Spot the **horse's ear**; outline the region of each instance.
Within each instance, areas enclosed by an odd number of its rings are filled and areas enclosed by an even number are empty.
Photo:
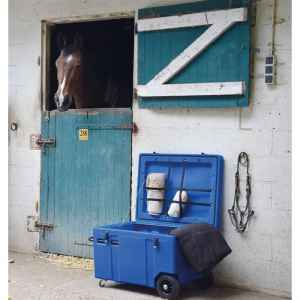
[[[84,44],[84,40],[81,34],[77,33],[76,33],[74,37],[73,43],[74,47],[78,49],[82,49]]]
[[[64,49],[67,45],[67,39],[65,35],[64,34],[60,32],[59,34],[58,32],[57,39],[57,45],[60,50]]]

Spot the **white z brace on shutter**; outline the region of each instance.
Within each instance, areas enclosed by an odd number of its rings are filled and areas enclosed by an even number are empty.
[[[178,84],[167,84],[165,83],[178,73],[197,56],[218,38],[235,23],[247,21],[247,8],[237,8],[235,9],[221,10],[174,16],[157,18],[143,19],[138,19],[138,32],[149,31],[156,31],[161,30],[208,25],[212,25],[173,60],[151,80],[145,85],[137,85],[137,91],[139,97],[159,97],[182,96],[210,96],[233,95],[244,95],[245,85],[243,81],[227,82],[194,83]]]

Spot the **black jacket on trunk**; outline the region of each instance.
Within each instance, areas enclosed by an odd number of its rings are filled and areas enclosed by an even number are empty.
[[[188,224],[175,229],[170,232],[170,234],[175,235],[179,241],[182,251],[184,255],[187,260],[191,265],[195,271],[200,272],[210,271],[214,267],[224,258],[232,252],[231,248],[229,246],[223,237],[218,230],[211,225],[207,224]]]

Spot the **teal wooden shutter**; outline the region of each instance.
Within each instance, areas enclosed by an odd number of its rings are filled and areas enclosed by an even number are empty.
[[[138,15],[138,90],[139,108],[190,108],[213,107],[238,107],[249,106],[250,80],[250,0],[208,0],[199,2],[169,6],[147,8],[139,10]],[[146,20],[181,15],[225,10],[245,7],[248,15],[245,21],[236,22],[213,42],[201,53],[193,58],[188,64],[166,82],[169,86],[173,84],[197,84],[202,83],[243,82],[243,92],[239,94],[211,95],[151,96],[141,94],[140,86],[144,86],[163,70],[166,66],[189,46],[212,25],[206,25],[148,31],[139,30],[139,20]]]

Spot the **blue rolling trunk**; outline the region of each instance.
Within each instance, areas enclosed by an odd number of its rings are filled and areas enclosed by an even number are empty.
[[[141,154],[139,164],[136,221],[95,227],[93,237],[94,243],[95,277],[101,279],[129,283],[151,287],[155,287],[160,276],[167,275],[174,277],[182,285],[198,278],[205,277],[209,273],[198,273],[194,271],[183,256],[176,237],[170,234],[171,230],[185,224],[196,223],[208,223],[219,229],[223,179],[223,157],[216,155],[177,155],[155,154]],[[146,179],[149,173],[166,173],[165,195],[163,213],[157,216],[149,215],[147,211],[147,202]],[[188,193],[188,203],[179,218],[168,217],[167,211],[176,192],[181,188]],[[183,169],[185,174],[183,182],[182,177]]]

